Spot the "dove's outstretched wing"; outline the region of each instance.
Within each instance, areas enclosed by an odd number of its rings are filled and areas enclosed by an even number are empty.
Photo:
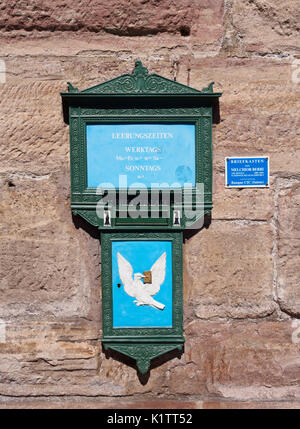
[[[166,263],[166,253],[165,251],[153,265],[151,268],[152,276],[152,282],[153,283],[144,285],[143,287],[148,294],[152,296],[159,292],[161,284],[163,283],[165,279]]]
[[[133,278],[133,269],[130,263],[118,252],[117,255],[119,274],[122,284],[123,282],[125,292],[129,295],[133,297],[136,295],[134,295]]]

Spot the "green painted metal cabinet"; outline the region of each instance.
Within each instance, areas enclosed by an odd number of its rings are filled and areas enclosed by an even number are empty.
[[[197,229],[197,222],[212,212],[212,124],[217,115],[220,93],[214,93],[212,84],[200,91],[148,72],[140,61],[136,61],[133,72],[81,91],[68,84],[68,92],[62,94],[64,120],[70,126],[71,212],[100,230],[102,257],[102,313],[103,333],[102,340],[105,350],[113,350],[136,360],[138,369],[143,375],[148,371],[152,359],[173,350],[183,350],[182,253],[183,231],[189,228]],[[137,191],[130,182],[123,186],[117,175],[124,177],[126,170],[142,172],[131,174],[130,178],[144,181],[144,186]],[[168,182],[168,187],[150,186],[150,181],[156,178]],[[135,197],[138,201],[136,213],[133,217],[130,210]],[[169,182],[173,177],[177,180],[177,186]],[[189,181],[189,188],[182,184],[185,180]],[[127,149],[136,153],[125,153]]]

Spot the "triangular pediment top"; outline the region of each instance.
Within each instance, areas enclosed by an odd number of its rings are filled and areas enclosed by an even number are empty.
[[[108,81],[86,89],[81,91],[71,85],[73,84],[68,83],[68,91],[71,92],[83,94],[106,94],[110,95],[115,94],[138,94],[192,94],[213,93],[212,83],[201,91],[179,83],[164,77],[157,74],[149,74],[147,68],[143,66],[141,61],[137,60],[135,63],[135,67],[132,72],[132,74],[125,74]]]

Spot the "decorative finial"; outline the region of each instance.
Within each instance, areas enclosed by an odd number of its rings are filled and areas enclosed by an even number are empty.
[[[133,70],[132,75],[136,78],[136,82],[137,92],[143,92],[145,83],[145,80],[148,74],[148,72],[147,68],[143,66],[141,60],[136,60],[135,63],[135,67]]]
[[[149,370],[150,366],[150,359],[144,358],[145,359],[141,358],[142,359],[137,359],[137,366],[139,371],[142,375],[146,374]]]
[[[70,83],[72,82],[67,82],[68,88],[68,92],[79,92],[79,90]]]
[[[211,82],[208,86],[208,87],[203,88],[201,91],[201,92],[208,93],[213,93],[213,88],[214,82]]]
[[[136,60],[135,63],[135,68],[133,70],[132,74],[136,77],[144,77],[148,75],[148,69],[142,65],[142,61],[140,60]]]

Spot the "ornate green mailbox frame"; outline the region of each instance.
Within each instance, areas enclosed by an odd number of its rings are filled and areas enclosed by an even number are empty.
[[[71,208],[74,215],[78,215],[101,231],[102,263],[102,308],[103,332],[102,341],[105,349],[112,349],[136,360],[139,371],[143,374],[148,371],[151,359],[174,349],[182,349],[184,341],[183,332],[182,288],[182,245],[184,229],[198,220],[197,215],[188,223],[184,213],[185,204],[189,204],[192,209],[197,209],[196,190],[196,182],[204,185],[201,216],[210,214],[212,207],[212,125],[220,93],[213,93],[213,83],[200,91],[178,83],[155,74],[150,74],[137,60],[132,74],[126,74],[88,89],[80,91],[68,82],[68,92],[62,94],[64,121],[70,125]],[[175,191],[171,191],[170,201],[164,202],[160,190],[156,206],[158,216],[152,216],[150,209],[149,188],[139,192],[147,194],[147,203],[141,207],[141,216],[128,218],[127,207],[131,197],[126,194],[125,200],[121,199],[122,191],[128,191],[117,187],[116,200],[108,205],[100,217],[97,208],[103,197],[94,185],[89,185],[88,172],[87,135],[88,126],[93,124],[116,126],[122,124],[146,124],[150,127],[156,124],[190,124],[194,126],[195,134],[195,182],[189,191],[191,196],[188,203],[183,202],[179,210],[176,204]],[[133,322],[127,326],[114,316],[114,299],[121,301],[121,284],[114,284],[113,263],[114,265],[113,248],[117,244],[124,250],[124,242],[127,247],[138,245],[145,246],[149,243],[167,249],[161,256],[165,258],[164,272],[171,278],[169,287],[172,310],[160,326]],[[134,301],[137,306],[148,307],[145,303]],[[101,165],[101,150],[97,156]],[[155,275],[155,263],[150,272]],[[124,283],[124,276],[120,274],[121,282]],[[104,176],[107,167],[103,165]],[[125,257],[125,265],[130,266]],[[179,217],[174,221],[178,213]]]
[[[175,349],[181,350],[184,342],[184,338],[182,332],[183,317],[182,310],[182,231],[172,232],[168,231],[162,232],[152,232],[102,232],[101,237],[102,261],[102,281],[103,335],[102,339],[105,349],[109,348],[136,359],[138,368],[142,374],[147,372],[149,368],[150,360],[160,355]],[[172,309],[172,327],[159,327],[113,328],[113,297],[112,288],[117,286],[113,283],[112,274],[112,242],[122,240],[127,242],[132,241],[169,241],[172,245],[172,276],[173,280],[172,285],[173,292]]]

